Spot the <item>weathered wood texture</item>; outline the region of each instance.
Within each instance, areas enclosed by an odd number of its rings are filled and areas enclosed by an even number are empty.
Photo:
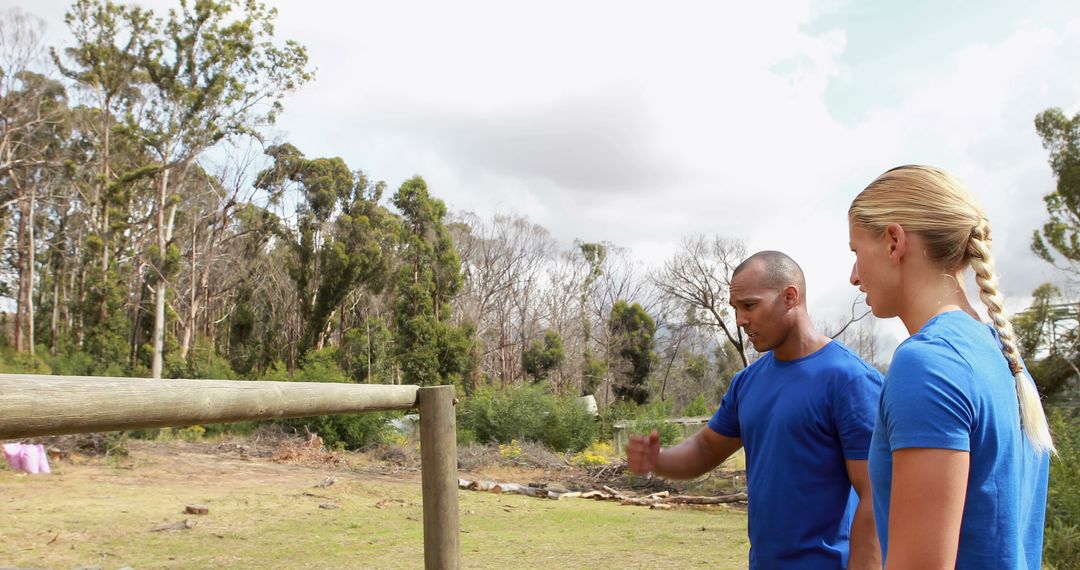
[[[455,405],[455,388],[451,386],[420,387],[419,394],[422,475],[425,569],[430,570],[456,570],[461,567],[460,550],[458,486]]]
[[[418,386],[290,382],[119,378],[0,374],[0,440],[34,436],[134,429],[386,410],[401,410],[417,407]],[[453,427],[451,423],[450,440],[456,450]]]

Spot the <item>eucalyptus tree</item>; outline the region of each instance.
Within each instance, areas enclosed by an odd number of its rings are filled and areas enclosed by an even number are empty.
[[[1049,163],[1056,180],[1055,190],[1044,196],[1044,204],[1049,217],[1040,230],[1034,230],[1032,238],[1032,250],[1042,259],[1067,272],[1075,280],[1080,274],[1080,113],[1069,118],[1061,109],[1053,108],[1040,113],[1035,120],[1035,127],[1042,140],[1044,148],[1049,151]]]
[[[338,323],[337,342],[344,338],[349,309],[345,304],[346,299],[361,289],[368,293],[380,294],[388,281],[389,269],[399,230],[396,217],[379,203],[384,186],[383,182],[371,182],[362,171],[352,171],[340,157],[307,159],[293,145],[283,144],[266,149],[275,162],[260,174],[258,185],[276,197],[295,189],[297,197],[297,213],[295,223],[282,228],[282,236],[289,249],[288,274],[294,285],[300,320],[296,356],[301,357],[309,350],[322,350],[334,323]]]
[[[157,179],[152,220],[155,236],[151,274],[155,305],[152,341],[153,345],[152,374],[157,379],[161,374],[166,315],[165,306],[171,266],[178,255],[172,242],[179,191],[171,176],[182,176],[193,161],[205,151],[225,139],[255,133],[259,127],[273,123],[282,108],[281,99],[313,77],[307,66],[306,49],[291,40],[280,46],[273,44],[275,10],[253,0],[181,0],[179,9],[171,9],[164,20],[155,20],[146,38],[138,42],[139,66],[146,74],[147,85],[142,94],[145,103],[138,118],[146,146],[153,151]]]
[[[468,376],[476,364],[474,330],[470,323],[452,324],[450,299],[462,288],[461,262],[445,223],[446,205],[440,200],[429,195],[425,180],[415,177],[402,184],[391,200],[401,215],[400,267],[397,275],[395,313],[396,353],[403,381],[414,384],[429,385],[460,381]]]
[[[111,205],[115,203],[118,177],[130,182],[139,172],[117,172],[114,163],[114,129],[129,111],[134,100],[138,98],[140,85],[147,77],[140,67],[137,49],[150,32],[152,13],[138,6],[117,4],[109,0],[76,0],[65,16],[65,21],[74,39],[75,44],[60,51],[51,49],[52,59],[62,74],[73,81],[89,103],[88,107],[94,111],[81,114],[85,121],[82,133],[95,151],[88,156],[96,165],[97,172],[86,205],[95,238],[101,242],[99,263],[103,275],[109,271],[110,261]]]
[[[657,358],[654,351],[654,337],[656,333],[656,325],[653,319],[640,304],[627,302],[620,299],[613,304],[608,325],[611,335],[612,354],[610,360],[615,378],[612,385],[612,390],[617,399],[643,404],[649,400],[650,394],[646,384]]]
[[[14,259],[10,260],[16,275],[16,311],[14,327],[14,341],[17,351],[35,352],[35,321],[34,298],[37,241],[36,230],[39,222],[38,203],[39,195],[50,182],[60,162],[66,137],[67,101],[64,86],[42,74],[43,53],[42,38],[44,22],[17,9],[10,9],[0,21],[0,193],[2,197],[5,223],[9,207],[17,214]]]
[[[561,366],[565,358],[562,340],[556,331],[547,330],[542,340],[535,340],[525,351],[522,358],[523,368],[526,373],[532,377],[534,382],[546,382],[554,370]]]

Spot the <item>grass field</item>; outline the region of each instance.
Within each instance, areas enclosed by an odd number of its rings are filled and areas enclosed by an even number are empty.
[[[181,442],[133,444],[131,455],[121,460],[98,458],[56,462],[53,475],[27,476],[0,469],[0,567],[68,569],[91,566],[108,570],[122,568],[423,568],[422,507],[418,472],[392,476],[358,466],[302,466],[202,452]],[[462,562],[463,568],[680,568],[685,567],[746,568],[745,513],[722,507],[665,511],[578,499],[551,501],[518,496],[462,491],[460,495]],[[153,531],[156,527],[186,520],[196,524],[192,529]],[[182,511],[191,503],[209,506],[208,515],[187,515]],[[333,476],[335,483],[324,488],[315,485]]]

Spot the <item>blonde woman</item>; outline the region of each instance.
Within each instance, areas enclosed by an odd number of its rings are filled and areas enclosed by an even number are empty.
[[[911,336],[897,348],[883,385],[879,415],[870,446],[869,467],[878,532],[886,569],[1040,569],[1049,455],[1055,451],[1037,392],[1020,361],[1012,327],[1004,314],[990,250],[990,224],[982,210],[958,181],[942,170],[923,166],[902,166],[882,174],[857,196],[849,209],[850,245],[856,256],[850,282],[862,290],[876,317],[900,317]],[[971,267],[992,325],[981,323],[964,290],[964,272]]]

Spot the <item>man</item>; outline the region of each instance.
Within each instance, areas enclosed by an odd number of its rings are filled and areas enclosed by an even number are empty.
[[[658,433],[630,438],[627,451],[630,470],[638,474],[654,473],[668,478],[689,479],[711,471],[741,447],[745,447],[749,511],[750,567],[757,569],[881,568],[866,461],[882,383],[881,375],[842,344],[819,333],[810,321],[806,306],[804,273],[790,257],[777,251],[762,251],[746,259],[732,274],[729,300],[736,313],[736,322],[762,357],[736,375],[706,429],[672,448],[660,450]]]

